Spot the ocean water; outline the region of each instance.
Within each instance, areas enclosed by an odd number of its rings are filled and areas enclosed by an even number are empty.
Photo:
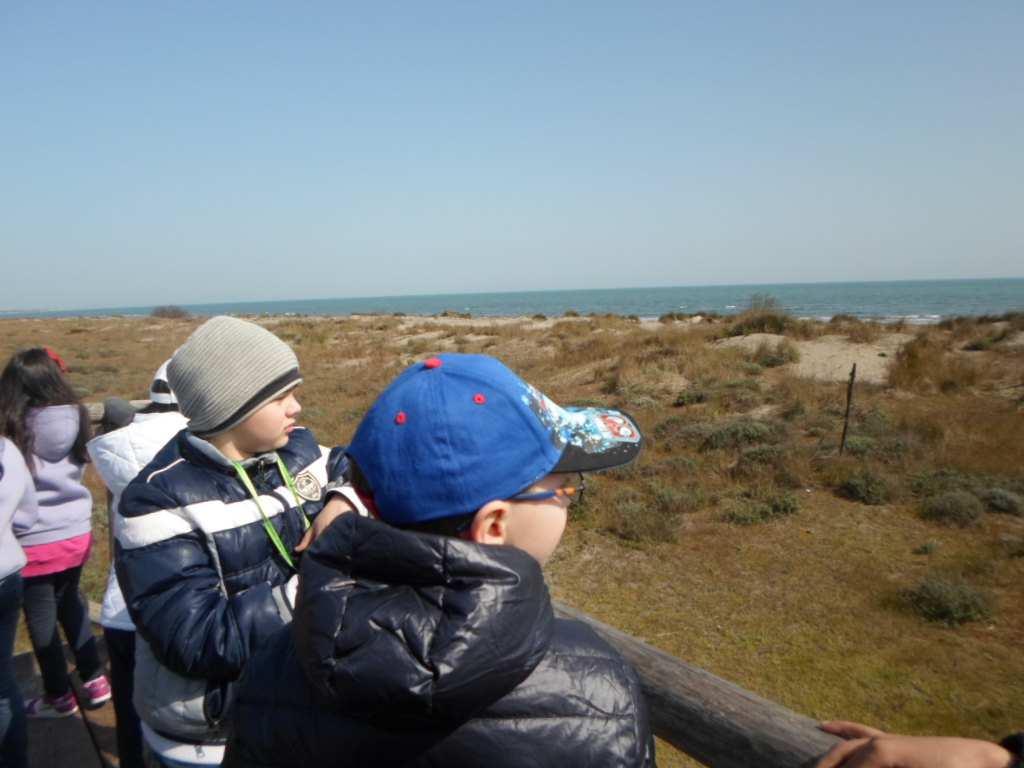
[[[995,314],[1024,309],[1024,278],[1005,279],[781,284],[644,288],[451,294],[360,298],[314,299],[179,305],[196,315],[248,314],[345,315],[363,313],[404,313],[410,315],[430,315],[450,310],[484,316],[533,315],[559,316],[571,309],[584,315],[591,312],[654,317],[673,311],[691,313],[710,311],[727,314],[743,311],[754,295],[769,295],[794,316],[826,319],[837,314],[888,320],[904,319],[914,323],[935,322],[946,316]],[[63,316],[142,315],[151,313],[152,306],[59,311],[20,311],[0,312],[3,316]]]

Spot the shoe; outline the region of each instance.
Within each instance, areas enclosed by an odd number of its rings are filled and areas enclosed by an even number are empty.
[[[87,705],[90,707],[96,707],[111,699],[111,687],[105,675],[100,674],[90,680],[84,682],[82,687],[87,697]]]
[[[66,694],[54,697],[46,694],[40,697],[33,698],[25,702],[26,716],[30,718],[61,718],[74,715],[79,708],[73,692],[69,690]]]

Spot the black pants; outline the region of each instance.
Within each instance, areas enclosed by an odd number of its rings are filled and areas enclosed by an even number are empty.
[[[87,605],[79,589],[82,566],[60,572],[24,578],[24,613],[33,649],[41,670],[45,692],[52,696],[65,695],[70,689],[70,682],[57,625],[58,621],[73,652],[79,677],[85,682],[101,672],[101,664],[95,639],[91,633]]]
[[[103,627],[110,664],[110,680],[116,719],[116,734],[121,768],[140,768],[144,765],[142,754],[142,738],[139,718],[133,706],[133,685],[136,632]]]
[[[22,578],[17,572],[0,580],[0,766],[7,768],[25,768],[27,764],[27,738],[25,714],[23,700],[14,675],[13,662],[13,650],[22,597]]]

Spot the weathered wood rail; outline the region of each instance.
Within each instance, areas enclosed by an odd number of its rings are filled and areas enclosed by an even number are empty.
[[[555,602],[557,615],[584,622],[619,651],[638,673],[650,711],[653,728],[657,736],[703,764],[715,768],[809,768],[839,740],[817,729],[814,720],[755,694],[697,667],[692,666],[628,634],[603,623],[567,605]],[[98,423],[103,417],[103,404],[88,404],[91,420]],[[149,401],[130,401],[137,408],[143,408]]]

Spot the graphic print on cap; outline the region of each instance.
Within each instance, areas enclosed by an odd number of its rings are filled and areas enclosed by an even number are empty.
[[[640,452],[642,440],[640,431],[630,417],[618,411],[593,408],[562,408],[532,386],[523,381],[524,391],[521,398],[547,429],[554,448],[565,451],[553,471],[559,472],[600,470],[620,466],[633,460]]]

